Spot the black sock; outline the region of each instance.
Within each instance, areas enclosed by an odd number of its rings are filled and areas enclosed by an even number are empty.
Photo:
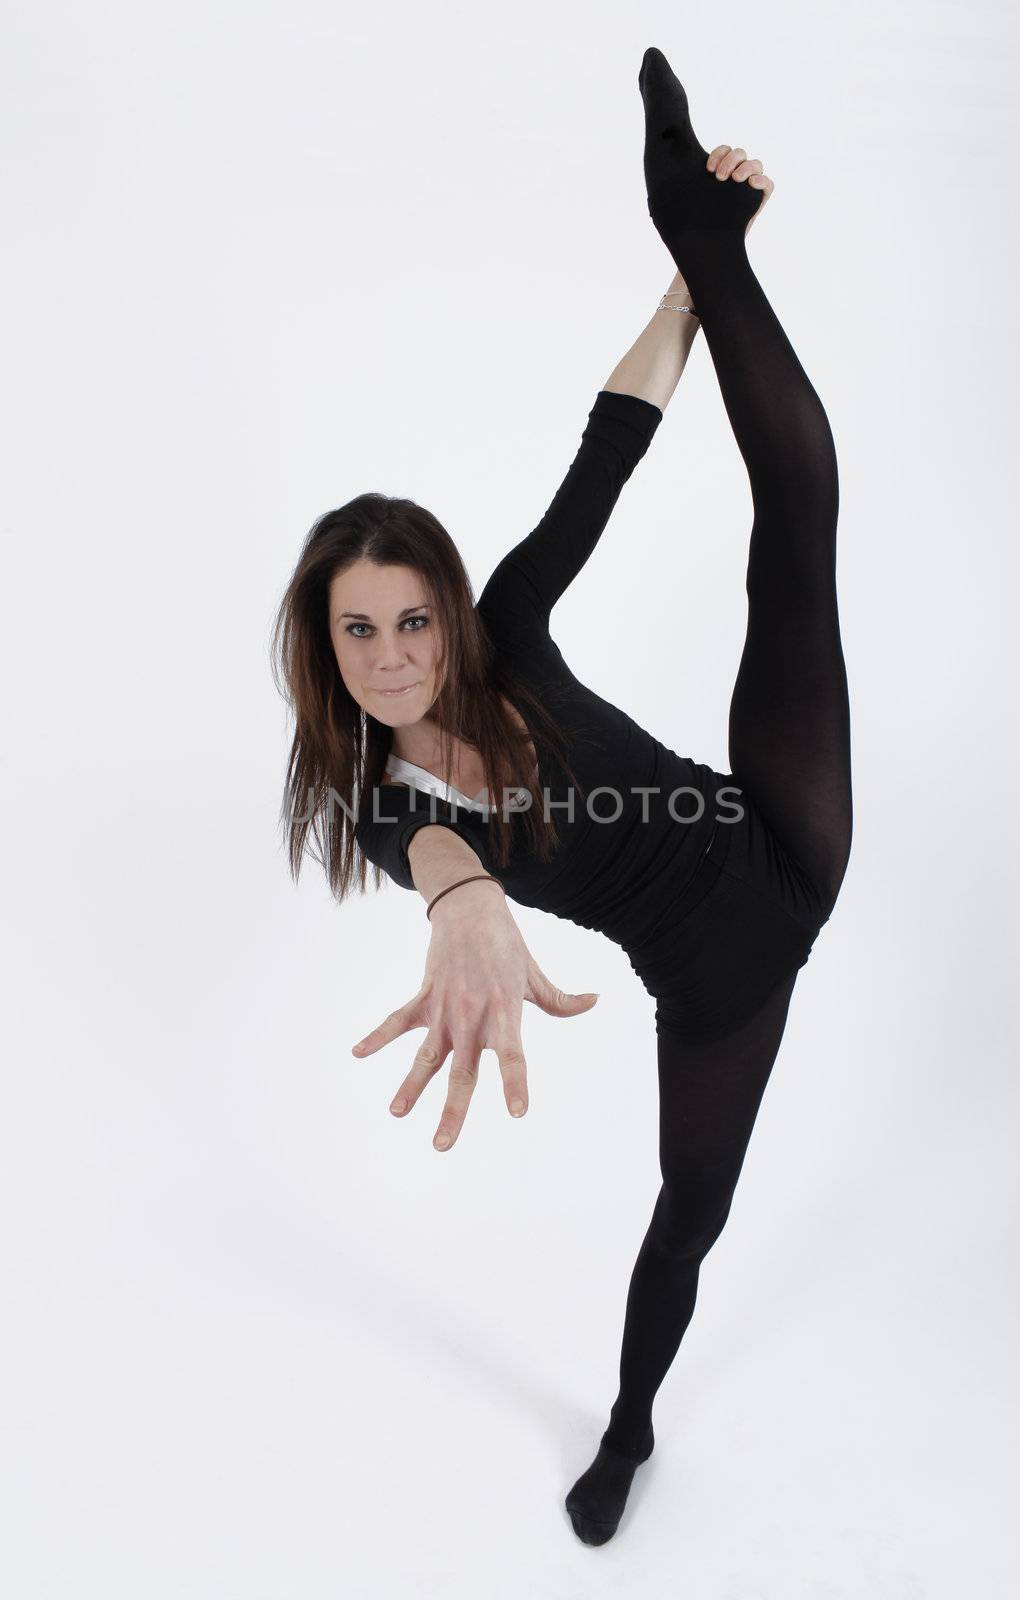
[[[640,1464],[650,1456],[655,1441],[650,1428],[638,1454],[626,1454],[602,1440],[594,1461],[575,1483],[566,1497],[565,1503],[575,1532],[584,1544],[602,1545],[614,1535],[625,1508],[634,1474]]]
[[[711,317],[717,305],[725,302],[728,273],[746,259],[744,238],[748,224],[765,197],[763,191],[732,179],[722,180],[707,169],[708,152],[700,143],[691,123],[686,92],[661,51],[651,46],[644,54],[638,80],[645,110],[646,126],[644,164],[648,210],[653,222],[688,285],[699,317]]]

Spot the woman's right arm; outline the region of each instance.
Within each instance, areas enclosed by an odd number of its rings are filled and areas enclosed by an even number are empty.
[[[451,1147],[460,1133],[476,1082],[481,1051],[491,1049],[498,1057],[507,1106],[513,1116],[523,1115],[528,1105],[527,1069],[521,1034],[523,1002],[529,1000],[553,1016],[574,1016],[592,1008],[598,997],[592,994],[569,995],[555,988],[529,952],[500,887],[484,880],[461,885],[458,880],[486,869],[472,846],[448,827],[428,823],[416,829],[406,848],[413,881],[426,905],[452,883],[460,885],[439,900],[430,914],[431,937],[423,983],[417,994],[354,1047],[353,1053],[363,1058],[412,1029],[425,1026],[427,1033],[390,1107],[394,1115],[405,1115],[453,1051],[446,1103],[432,1144],[438,1151]]]
[[[457,833],[444,825],[426,824],[417,829],[407,845],[407,857],[414,885],[427,904],[446,888],[475,873],[489,872],[489,868],[467,841]],[[458,896],[474,894],[504,902],[503,891],[498,885],[480,883],[464,885],[455,891]],[[438,904],[434,909],[430,921],[436,918],[440,908]],[[445,904],[452,894],[439,903]]]

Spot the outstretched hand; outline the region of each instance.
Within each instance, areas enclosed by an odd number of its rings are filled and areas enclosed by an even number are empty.
[[[731,147],[726,144],[720,144],[710,153],[707,163],[707,171],[714,172],[718,180],[723,181],[732,176],[738,182],[747,182],[750,187],[762,190],[764,195],[762,202],[750,219],[745,230],[745,238],[773,192],[775,186],[773,180],[764,173],[761,160],[757,158],[748,159],[746,151],[741,147]]]
[[[406,1115],[453,1051],[446,1103],[432,1144],[438,1151],[451,1148],[461,1131],[477,1079],[480,1053],[487,1048],[497,1054],[507,1108],[514,1117],[524,1115],[528,1104],[527,1068],[521,1035],[522,1010],[525,999],[554,1017],[571,1017],[593,1008],[597,994],[568,994],[554,987],[531,955],[503,897],[488,884],[465,884],[435,906],[431,920],[432,931],[423,982],[417,994],[353,1047],[353,1054],[363,1058],[417,1027],[428,1030],[389,1109],[396,1116]]]

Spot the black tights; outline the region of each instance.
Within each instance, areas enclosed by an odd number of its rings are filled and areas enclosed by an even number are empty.
[[[849,703],[836,596],[837,463],[827,415],[747,259],[743,229],[760,202],[760,191],[708,173],[664,59],[649,51],[643,88],[648,116],[647,170],[651,216],[690,287],[736,440],[749,473],[754,511],[747,572],[748,632],[730,706],[729,767],[781,843],[805,867],[827,912],[834,903],[847,867],[852,829]],[[632,1276],[627,1304],[618,1395],[603,1442],[638,1460],[652,1449],[651,1406],[694,1311],[700,1263],[724,1228],[758,1109],[782,1038],[796,974],[778,986],[752,1018],[720,1041],[686,1045],[660,1023],[658,1037],[661,1189]]]
[[[759,1106],[780,1044],[797,973],[779,986],[750,1021],[721,1041],[693,1046],[679,1041],[661,1023],[658,1030],[659,1158],[663,1182],[630,1281],[620,1365],[620,1388],[603,1441],[633,1459],[644,1459],[652,1450],[652,1402],[673,1360],[694,1311],[701,1262],[723,1230]]]

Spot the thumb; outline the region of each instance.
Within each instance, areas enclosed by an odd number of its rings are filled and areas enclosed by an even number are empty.
[[[570,994],[555,987],[539,969],[535,968],[532,975],[531,992],[528,998],[541,1009],[548,1014],[556,1016],[570,1016],[579,1014],[589,1010],[598,1002],[599,995],[593,992]]]

